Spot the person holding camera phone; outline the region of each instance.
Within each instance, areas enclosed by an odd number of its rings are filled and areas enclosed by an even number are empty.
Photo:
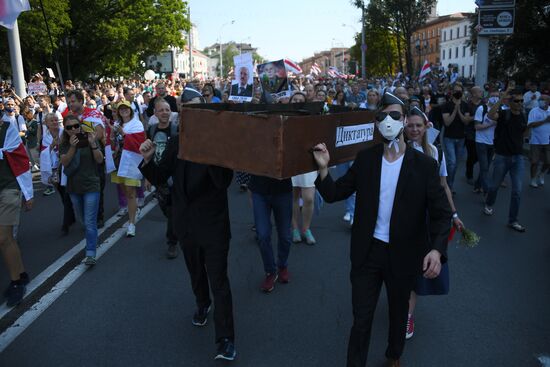
[[[97,212],[99,207],[100,187],[100,180],[97,165],[103,162],[104,157],[99,147],[99,143],[95,132],[82,133],[78,116],[68,114],[64,119],[64,128],[61,138],[60,148],[61,160],[67,180],[66,189],[70,197],[77,216],[84,223],[86,234],[86,252],[85,265],[96,265],[96,247],[98,239],[97,218]]]

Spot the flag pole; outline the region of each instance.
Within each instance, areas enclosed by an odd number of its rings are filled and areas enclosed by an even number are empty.
[[[23,67],[20,43],[18,24],[17,19],[14,24],[13,29],[7,29],[7,33],[10,53],[10,60],[12,68],[12,83],[15,87],[16,94],[22,98],[26,97],[26,90]]]

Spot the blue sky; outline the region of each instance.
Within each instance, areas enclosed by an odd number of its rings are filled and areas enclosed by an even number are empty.
[[[352,46],[354,33],[360,29],[360,11],[351,5],[351,0],[278,0],[274,1],[258,0],[189,0],[192,22],[197,26],[199,33],[199,46],[203,48],[217,42],[221,36],[221,42],[233,41],[249,43],[258,48],[258,53],[269,60],[285,58],[300,61],[316,52],[328,49],[332,46]],[[461,1],[449,0],[439,0],[438,5],[438,14],[443,15],[462,11],[471,12],[475,7],[474,0]],[[229,24],[233,19],[235,24]]]

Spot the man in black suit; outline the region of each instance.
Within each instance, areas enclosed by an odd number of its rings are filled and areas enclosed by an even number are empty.
[[[403,138],[406,108],[401,100],[387,92],[382,99],[382,106],[376,116],[377,127],[383,137],[384,143],[359,152],[352,166],[346,174],[334,182],[328,172],[329,154],[325,144],[319,144],[314,149],[314,155],[319,168],[319,176],[315,184],[326,202],[330,203],[345,199],[356,191],[356,204],[350,249],[351,266],[352,300],[354,320],[348,346],[347,367],[362,367],[366,366],[373,316],[383,282],[386,286],[390,318],[388,345],[386,352],[389,366],[399,366],[399,360],[404,348],[409,295],[416,276],[422,272],[426,278],[436,278],[441,268],[441,262],[446,260],[447,237],[450,229],[451,211],[438,175],[438,165],[434,159],[407,146]]]
[[[232,85],[231,90],[231,96],[239,96],[252,97],[253,91],[252,84],[248,84],[249,76],[249,71],[246,66],[242,66],[239,71],[239,82]]]
[[[186,263],[190,275],[192,288],[196,298],[197,310],[191,322],[197,326],[205,326],[211,305],[210,290],[212,291],[214,303],[214,318],[216,341],[218,349],[215,359],[233,360],[236,355],[234,344],[234,328],[231,291],[227,271],[227,260],[231,235],[230,228],[227,190],[232,180],[233,172],[225,168],[200,164],[178,159],[179,139],[170,139],[163,156],[157,165],[153,158],[156,148],[152,140],[146,140],[139,148],[144,160],[140,166],[141,173],[154,185],[166,185],[171,179],[172,183],[170,190],[172,202],[172,216],[175,229]],[[184,103],[200,97],[200,95],[193,97],[190,90],[186,92]]]

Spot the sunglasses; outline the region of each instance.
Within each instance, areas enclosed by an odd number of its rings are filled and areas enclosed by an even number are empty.
[[[390,111],[389,113],[385,112],[378,112],[375,117],[375,119],[379,122],[381,122],[389,115],[392,119],[396,120],[400,120],[402,117],[403,116],[401,112],[397,111]]]
[[[66,125],[65,127],[65,130],[71,130],[75,129],[80,128],[80,124],[74,124],[70,125]]]

